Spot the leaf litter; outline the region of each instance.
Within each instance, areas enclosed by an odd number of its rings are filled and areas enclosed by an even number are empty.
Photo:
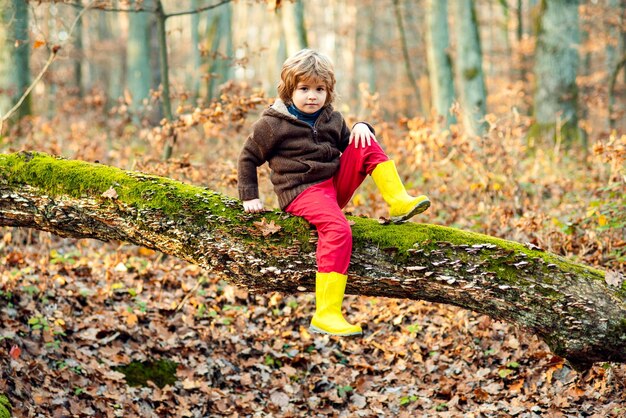
[[[0,361],[2,373],[0,388],[12,401],[15,416],[26,416],[32,411],[43,416],[190,416],[456,416],[468,414],[488,416],[619,416],[626,406],[624,395],[625,366],[599,365],[580,376],[536,338],[490,318],[450,306],[390,299],[347,296],[348,317],[366,327],[364,338],[337,338],[308,333],[307,326],[314,306],[313,295],[258,294],[229,285],[222,279],[184,262],[130,246],[68,240],[32,233],[33,244],[24,250],[22,263],[2,266]],[[131,388],[118,368],[135,361],[148,362],[162,359],[177,363],[174,383],[160,387],[154,382]],[[53,264],[46,262],[53,248],[59,256],[72,253],[76,256]],[[13,240],[25,233],[17,231]]]

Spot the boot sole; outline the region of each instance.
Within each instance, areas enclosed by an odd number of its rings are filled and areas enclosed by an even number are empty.
[[[310,324],[309,331],[316,333],[329,335],[340,336],[347,336],[362,335],[362,331],[358,332],[340,333],[332,333],[321,329]]]
[[[429,208],[431,204],[430,200],[424,200],[418,204],[408,213],[404,215],[395,217],[391,217],[391,223],[402,223],[406,221],[412,217],[418,214],[423,212]]]

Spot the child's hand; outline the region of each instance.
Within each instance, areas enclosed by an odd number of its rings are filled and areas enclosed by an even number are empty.
[[[244,211],[250,213],[258,213],[263,211],[263,204],[260,199],[256,198],[258,199],[246,200],[248,201],[243,201]]]
[[[357,123],[354,127],[350,136],[349,143],[350,145],[354,139],[355,144],[355,148],[359,147],[360,142],[364,148],[371,145],[371,140],[377,141],[374,135],[370,130],[366,124],[362,123]]]

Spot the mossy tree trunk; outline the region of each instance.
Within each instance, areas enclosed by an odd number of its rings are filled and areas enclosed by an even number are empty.
[[[243,213],[240,202],[215,192],[168,179],[91,163],[64,160],[38,153],[0,154],[0,226],[26,227],[49,231],[60,236],[125,241],[157,250],[223,274],[232,283],[260,291],[296,292],[313,290],[315,271],[315,234],[303,220],[278,211],[253,215]],[[347,292],[353,294],[421,300],[452,304],[516,324],[542,338],[556,354],[566,358],[578,369],[602,361],[626,362],[626,287],[622,278],[571,262],[536,248],[487,236],[440,226],[409,223],[401,225],[382,225],[375,220],[351,217],[354,240],[354,248]]]

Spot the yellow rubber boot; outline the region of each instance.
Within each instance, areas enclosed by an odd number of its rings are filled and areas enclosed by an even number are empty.
[[[415,215],[423,212],[430,207],[430,201],[427,196],[423,195],[416,197],[412,197],[407,193],[396,169],[394,161],[389,160],[378,164],[371,174],[371,175],[383,198],[389,205],[391,221],[397,223],[406,221]]]
[[[334,272],[328,273],[322,273],[318,272],[316,276],[316,311],[311,321],[310,331],[318,333],[342,336],[358,335],[362,334],[361,326],[349,324],[344,318],[341,312],[341,308],[348,276]]]

